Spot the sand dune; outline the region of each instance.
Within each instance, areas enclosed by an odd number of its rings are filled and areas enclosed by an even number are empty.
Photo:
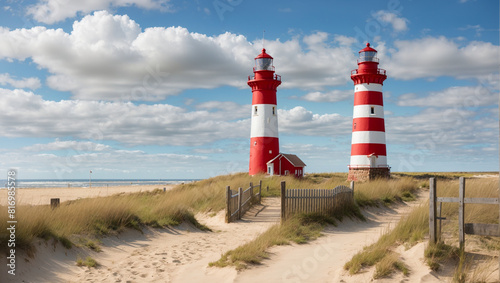
[[[400,206],[396,209],[378,208],[369,209],[364,212],[369,221],[345,220],[336,227],[328,227],[324,232],[324,236],[308,244],[273,247],[270,251],[271,257],[260,265],[238,273],[233,267],[215,268],[208,267],[208,263],[219,259],[222,254],[251,240],[274,224],[279,223],[280,203],[278,198],[265,198],[262,204],[252,208],[240,222],[225,224],[223,211],[212,217],[205,215],[197,215],[198,220],[211,228],[214,232],[202,232],[187,223],[171,229],[160,229],[146,228],[143,233],[132,230],[102,239],[102,253],[75,247],[68,250],[57,244],[40,240],[34,259],[20,253],[17,274],[12,282],[206,282],[369,282],[374,270],[370,270],[355,276],[349,276],[343,269],[343,264],[364,246],[375,242],[384,231],[396,223],[402,215],[410,210],[410,206]],[[439,278],[429,272],[422,259],[424,244],[422,243],[407,251],[401,251],[402,256],[411,264],[412,272],[410,278],[402,278],[410,281],[439,282]],[[78,267],[75,260],[79,257],[84,258],[89,255],[100,264],[97,268]]]

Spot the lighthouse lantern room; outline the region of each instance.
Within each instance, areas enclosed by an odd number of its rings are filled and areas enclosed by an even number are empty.
[[[358,69],[351,71],[351,78],[354,83],[354,102],[351,151],[348,180],[367,180],[377,178],[388,178],[390,175],[390,168],[387,164],[387,159],[382,87],[384,80],[387,78],[385,70],[377,68],[379,63],[377,56],[377,51],[367,43],[366,47],[359,52]]]
[[[263,48],[262,51],[255,59],[255,66],[253,70],[254,75],[248,76],[248,84],[252,90],[251,136],[249,170],[250,175],[267,172],[267,162],[275,157],[279,154],[278,122],[277,107],[277,99],[276,94],[277,88],[281,83],[281,76],[275,74],[273,63],[273,59]]]

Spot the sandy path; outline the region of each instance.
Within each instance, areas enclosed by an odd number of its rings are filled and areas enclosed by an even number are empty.
[[[170,189],[176,186],[174,185],[140,185],[100,187],[84,188],[77,187],[69,188],[18,188],[16,191],[16,201],[18,205],[50,205],[50,198],[60,198],[61,202],[83,198],[90,198],[107,196],[122,193],[130,193],[144,191],[151,191],[157,189],[164,189],[162,188]],[[0,205],[7,205],[7,190],[0,190]]]
[[[234,282],[370,282],[372,273],[365,273],[351,278],[343,269],[343,265],[355,254],[365,246],[373,243],[388,229],[396,224],[402,215],[410,211],[417,202],[410,205],[402,205],[395,209],[379,208],[371,208],[363,211],[368,220],[365,222],[346,219],[336,227],[332,226],[326,228],[323,232],[324,236],[312,242],[302,245],[283,246],[273,247],[270,251],[272,255],[270,259],[263,262],[263,266],[250,269],[239,273]]]
[[[118,235],[102,239],[102,252],[96,252],[74,248],[70,250],[66,250],[60,246],[56,248],[49,244],[43,243],[38,246],[38,250],[34,259],[29,259],[30,263],[20,262],[17,274],[14,282],[60,282],[233,282],[237,274],[234,268],[209,268],[208,263],[219,259],[224,252],[237,247],[251,240],[274,224],[279,222],[280,203],[278,198],[263,199],[263,205],[257,205],[247,212],[240,222],[225,224],[223,211],[212,217],[204,215],[197,215],[197,219],[211,228],[214,232],[201,232],[186,223],[174,229],[145,229],[144,234],[131,230]],[[89,255],[101,265],[97,268],[76,267],[75,263],[78,256],[84,258]]]
[[[410,211],[418,202],[399,206],[395,209],[373,208],[365,210],[366,222],[346,219],[336,227],[328,227],[324,232],[325,236],[307,244],[273,247],[270,251],[271,257],[260,265],[238,273],[234,268],[208,268],[209,262],[218,260],[222,254],[253,239],[272,225],[279,222],[280,207],[279,198],[265,198],[262,205],[256,206],[249,211],[240,222],[224,224],[224,211],[212,217],[205,215],[197,215],[197,219],[212,228],[214,232],[202,232],[186,224],[170,229],[145,229],[144,234],[131,230],[118,235],[102,239],[102,252],[97,253],[86,249],[76,249],[66,250],[60,246],[55,247],[44,242],[39,246],[35,258],[19,264],[15,282],[75,282],[248,282],[371,282],[372,271],[351,277],[343,270],[343,266],[351,257],[365,246],[375,242],[382,233],[397,223],[401,216]],[[412,277],[400,280],[431,282],[438,282],[437,278],[430,275],[426,266],[422,264],[423,244],[419,244],[402,255],[411,261]],[[99,268],[76,267],[75,263],[78,256],[84,258],[89,255],[99,263]]]

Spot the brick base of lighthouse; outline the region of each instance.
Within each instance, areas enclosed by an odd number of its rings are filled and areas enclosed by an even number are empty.
[[[365,181],[372,180],[380,178],[386,178],[386,179],[390,178],[390,168],[349,168],[348,177],[348,181]]]

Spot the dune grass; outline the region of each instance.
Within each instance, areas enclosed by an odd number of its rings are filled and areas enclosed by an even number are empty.
[[[344,265],[344,269],[348,270],[350,274],[356,274],[364,267],[376,265],[375,279],[387,276],[397,269],[401,270],[405,273],[409,273],[408,268],[398,267],[400,264],[392,249],[396,243],[406,243],[411,246],[421,240],[428,232],[428,207],[422,205],[413,210],[401,220],[397,224],[392,230],[387,232],[381,236],[377,242],[371,245],[364,247],[362,251],[353,256],[353,258]]]
[[[304,179],[297,179],[291,176],[250,176],[246,173],[237,173],[180,185],[171,190],[164,192],[160,189],[150,192],[127,194],[65,202],[58,208],[53,210],[48,206],[17,206],[16,214],[18,222],[24,224],[16,227],[16,248],[30,248],[35,238],[55,239],[68,248],[75,244],[75,235],[83,235],[92,240],[128,227],[140,230],[142,225],[161,227],[177,225],[183,222],[189,222],[201,229],[208,229],[196,221],[194,214],[198,212],[215,213],[225,208],[225,188],[229,185],[233,189],[240,187],[246,188],[251,181],[255,184],[262,180],[262,197],[279,196],[280,182],[287,181],[287,188],[333,188],[338,185],[348,185],[346,173],[328,173],[308,174]],[[414,199],[418,187],[426,187],[422,176],[429,173],[413,174],[394,174],[392,180],[379,180],[363,183],[356,183],[354,197],[358,206],[388,205],[395,202]],[[259,237],[255,244],[258,248],[251,248],[255,251],[253,256],[232,252],[226,255],[226,259],[221,261],[221,265],[230,263],[238,266],[266,256],[264,247],[293,241],[298,242],[314,239],[327,221],[323,219],[306,225],[303,217],[290,224],[271,228],[267,236]],[[385,254],[392,256],[390,251],[395,242],[407,242],[412,243],[422,239],[427,232],[428,209],[424,207],[409,215],[394,230],[396,235],[380,237],[381,247],[365,247],[368,260],[352,261],[352,267],[347,268],[353,273],[364,266],[379,263]],[[493,223],[498,220],[498,209],[471,206],[466,209],[466,221]],[[475,180],[468,180],[466,196],[497,197],[498,182],[494,182],[485,189],[472,189],[478,186]],[[458,194],[458,181],[438,181],[438,196],[454,196],[453,190]],[[8,236],[6,232],[7,214],[1,213],[0,218],[0,248],[7,247]],[[398,267],[399,263],[392,261],[388,257],[380,267],[380,274],[384,274],[382,265]],[[98,242],[89,241],[84,239],[81,243],[88,243],[90,249],[98,249]],[[442,208],[445,215],[454,209],[453,204],[448,204]],[[244,260],[247,255],[250,260]],[[5,206],[0,209],[6,211]]]
[[[235,249],[229,251],[222,255],[218,261],[209,263],[209,266],[222,267],[235,266],[238,271],[245,268],[251,264],[260,264],[262,260],[268,258],[267,248],[277,245],[286,245],[292,243],[302,244],[315,239],[320,236],[325,225],[329,224],[334,225],[335,221],[333,218],[318,214],[300,214],[289,219],[282,224],[276,224],[255,239]]]
[[[93,267],[97,267],[98,265],[98,263],[91,257],[89,256],[84,259],[83,259],[79,257],[78,258],[76,262],[76,265],[79,266],[87,266],[89,268]]]
[[[429,204],[427,203],[415,208],[398,222],[394,229],[383,234],[376,243],[366,247],[345,264],[344,268],[351,274],[357,274],[363,267],[376,266],[376,270],[374,274],[374,279],[388,276],[398,269],[405,273],[410,271],[397,266],[398,261],[393,250],[396,246],[403,244],[410,247],[428,235]],[[432,270],[438,270],[441,263],[451,259],[459,260],[461,258],[457,247],[442,242],[427,246],[425,253],[426,261]],[[494,205],[467,204],[465,212],[465,221],[479,223],[498,223],[498,206]],[[498,197],[498,179],[467,179],[466,184],[466,197]],[[456,173],[443,173],[443,178],[437,177],[437,196],[458,197],[458,180],[447,176],[455,177]],[[450,203],[443,203],[442,216],[452,221],[458,218],[458,204]],[[495,249],[500,248],[495,239],[488,240],[483,238],[484,245]],[[458,238],[458,228],[455,222],[450,232]],[[418,182],[420,175],[413,175],[412,180]],[[409,174],[401,174],[402,179],[408,178]],[[456,278],[463,278],[463,275],[457,273]]]
[[[338,183],[346,183],[344,174],[312,174],[310,178],[298,179],[291,176],[281,176],[267,177],[263,175],[249,176],[246,172],[228,175],[220,176],[177,186],[173,189],[165,192],[159,189],[149,192],[126,194],[64,202],[58,208],[53,210],[47,205],[38,206],[18,205],[16,211],[17,222],[23,224],[16,227],[16,248],[30,248],[35,238],[50,239],[52,238],[60,242],[67,248],[72,248],[75,235],[87,235],[92,238],[104,235],[129,227],[140,230],[141,225],[148,225],[154,227],[163,227],[177,225],[185,221],[189,222],[203,230],[208,229],[195,221],[194,212],[217,212],[225,208],[225,188],[229,185],[233,189],[240,187],[247,188],[250,182],[258,184],[259,180],[263,180],[263,196],[279,195],[280,181],[285,180],[289,186],[305,187],[320,186],[334,186]],[[8,234],[6,232],[7,214],[1,213],[0,218],[0,249],[7,247]],[[0,207],[0,210],[8,211],[6,207]],[[265,188],[269,187],[269,193]]]
[[[325,224],[335,225],[335,219],[341,220],[345,216],[364,220],[358,205],[367,206],[387,205],[398,201],[416,199],[414,194],[418,188],[417,183],[412,177],[404,177],[389,180],[383,179],[356,184],[354,197],[357,204],[345,207],[342,211],[337,211],[329,217],[318,215],[297,215],[281,225],[275,225],[252,241],[222,255],[218,261],[210,263],[210,266],[224,267],[230,265],[234,266],[238,269],[246,268],[249,264],[258,264],[264,259],[268,257],[266,250],[272,246],[277,245],[289,244],[290,242],[301,243],[318,238]],[[333,174],[323,173],[310,175],[302,180],[292,179],[290,185],[287,180],[287,188],[333,188],[339,184],[348,185],[346,179],[347,175],[338,173]],[[402,262],[396,260],[386,263],[406,273],[408,269]],[[419,238],[421,234],[413,235],[411,227],[400,227],[408,234],[407,238]],[[272,187],[279,187],[279,179]],[[380,266],[380,273],[383,273],[384,266]],[[271,195],[275,194],[270,188]]]

